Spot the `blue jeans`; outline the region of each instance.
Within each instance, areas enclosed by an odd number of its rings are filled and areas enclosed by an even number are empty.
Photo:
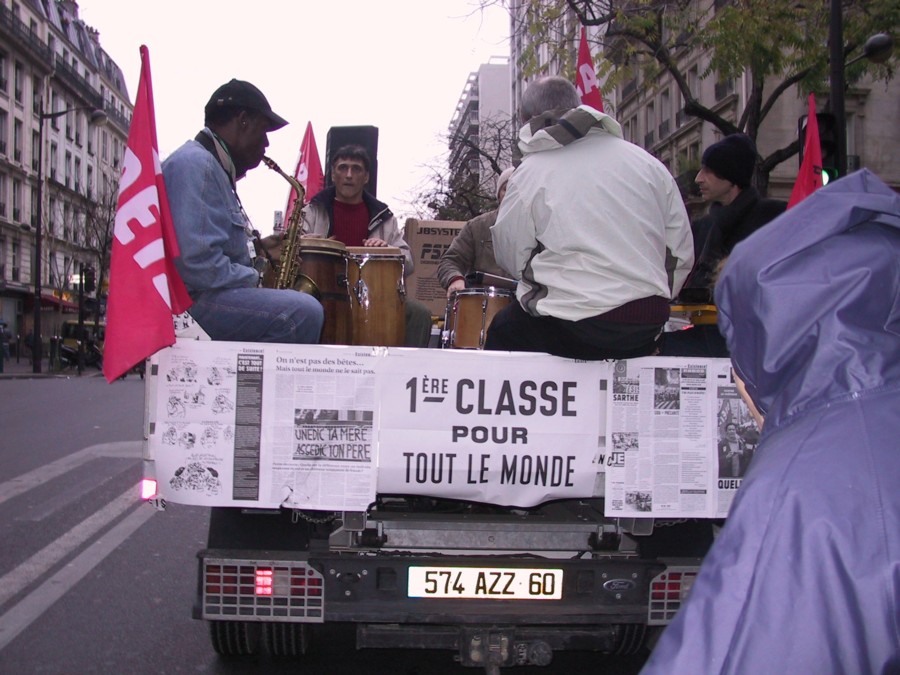
[[[243,287],[204,291],[192,294],[193,304],[188,311],[213,340],[282,343],[318,343],[324,321],[323,307],[312,295],[291,290]]]

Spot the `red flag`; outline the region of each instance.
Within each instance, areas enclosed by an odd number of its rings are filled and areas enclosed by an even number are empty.
[[[602,98],[586,36],[586,29],[582,25],[578,55],[576,79],[576,88],[581,98],[582,103],[602,112],[604,111]]]
[[[175,342],[172,315],[184,312],[192,303],[173,262],[179,253],[159,160],[148,49],[141,45],[141,72],[120,181],[111,257],[110,279],[103,365],[104,376],[110,383],[146,357]]]
[[[301,145],[300,153],[293,177],[303,186],[306,192],[306,202],[324,187],[324,176],[311,123],[308,122]],[[296,190],[291,186],[285,211],[284,220],[285,224],[289,222],[297,196]]]
[[[801,201],[823,185],[822,174],[822,161],[820,139],[816,114],[815,94],[810,94],[808,100],[809,109],[806,128],[803,160],[787,206],[788,209]]]

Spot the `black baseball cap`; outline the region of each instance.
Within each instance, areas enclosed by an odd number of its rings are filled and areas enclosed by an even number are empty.
[[[219,87],[212,95],[205,107],[205,113],[208,117],[216,108],[238,107],[256,111],[260,113],[269,120],[270,124],[268,130],[273,131],[283,127],[289,123],[274,112],[266,98],[260,90],[249,82],[233,79]]]

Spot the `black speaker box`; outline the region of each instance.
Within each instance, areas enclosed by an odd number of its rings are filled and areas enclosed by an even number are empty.
[[[369,181],[366,187],[366,191],[377,197],[377,172],[378,128],[373,126],[343,126],[341,127],[331,127],[327,134],[325,163],[324,170],[326,187],[333,185],[331,170],[333,154],[343,146],[352,144],[364,146],[369,156],[370,162]]]

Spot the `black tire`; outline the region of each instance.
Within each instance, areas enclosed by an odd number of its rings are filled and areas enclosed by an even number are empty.
[[[270,653],[275,657],[284,658],[291,658],[303,656],[307,652],[309,641],[309,632],[307,624],[295,623],[268,623],[267,628],[267,642]]]
[[[255,622],[233,621],[209,621],[210,638],[213,649],[223,657],[238,657],[251,656],[257,654],[259,649],[262,624]]]

